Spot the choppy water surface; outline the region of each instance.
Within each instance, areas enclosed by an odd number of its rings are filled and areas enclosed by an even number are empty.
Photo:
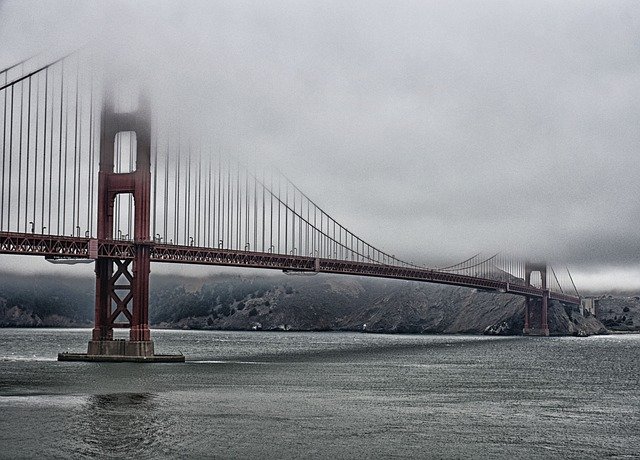
[[[126,364],[60,363],[54,360],[58,351],[85,351],[89,330],[35,329],[0,329],[0,457],[77,457],[136,458],[191,457],[298,458],[401,457],[446,458],[637,458],[640,444],[640,335],[575,338],[499,338],[460,336],[422,336],[333,333],[292,333],[153,331],[158,353],[184,352],[189,362],[182,364]]]

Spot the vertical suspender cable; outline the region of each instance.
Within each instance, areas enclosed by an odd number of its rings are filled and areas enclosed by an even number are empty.
[[[254,200],[253,213],[254,217],[253,221],[254,225],[254,232],[253,249],[254,251],[258,251],[257,235],[257,215],[258,211],[257,206],[257,180],[255,176],[254,178],[253,190],[254,192]]]
[[[59,125],[59,139],[58,162],[58,175],[57,188],[58,194],[57,207],[57,226],[56,231],[59,236],[60,233],[60,227],[61,195],[62,189],[61,190],[62,161],[62,127],[63,111],[64,105],[63,100],[64,92],[63,94],[64,82],[64,60],[61,66],[60,98]]]
[[[66,218],[67,214],[66,210],[67,200],[67,191],[68,152],[68,145],[69,115],[69,95],[68,90],[65,99],[65,134],[64,157],[63,182],[63,201],[62,224],[62,234],[65,235],[66,233]],[[72,233],[73,235],[73,228]]]
[[[201,246],[200,242],[201,224],[201,210],[202,202],[201,204],[202,194],[202,188],[201,184],[202,180],[202,154],[201,149],[199,153],[198,166],[198,195],[197,204],[196,227],[196,241],[198,246]]]
[[[226,210],[227,217],[226,228],[226,232],[224,241],[226,245],[226,248],[231,249],[233,245],[232,242],[231,224],[232,212],[232,204],[231,181],[231,169],[230,158],[227,158],[227,175]]]
[[[37,77],[36,94],[36,110],[35,133],[35,144],[34,148],[35,152],[34,159],[34,167],[33,190],[33,207],[31,221],[31,231],[35,232],[36,221],[37,199],[38,171],[38,166],[39,126],[40,128],[39,121],[40,114],[39,110],[40,104],[40,73]]]
[[[164,220],[163,224],[163,232],[164,242],[167,243],[168,241],[168,209],[169,195],[168,191],[169,187],[169,153],[171,137],[167,137],[167,145],[165,161],[165,176],[163,193],[164,195],[164,211],[163,216]]]
[[[16,226],[18,232],[20,230],[21,210],[21,188],[22,178],[22,154],[23,134],[24,102],[24,81],[21,81],[20,111],[19,136],[19,143],[18,166],[18,176],[17,199],[17,219]],[[29,77],[29,83],[31,80]]]
[[[76,226],[79,226],[79,196],[78,191],[80,176],[79,170],[80,166],[78,158],[78,113],[79,91],[79,57],[76,72],[75,108],[74,127],[74,164],[73,199],[72,208],[73,206],[72,215],[72,230],[75,234]],[[78,213],[75,212],[77,208]]]
[[[8,90],[4,88],[3,121],[2,153],[2,168],[1,172],[2,174],[0,194],[0,205],[1,209],[0,216],[0,231],[4,230],[4,215],[5,211],[9,209],[9,205],[5,208],[4,200],[5,180],[5,171],[6,149],[6,140],[7,102],[7,96]],[[5,71],[5,86],[8,80],[7,74]]]
[[[215,224],[215,191],[214,189],[212,197],[212,190],[213,186],[212,179],[212,161],[213,161],[210,151],[208,157],[208,180],[207,184],[208,188],[208,199],[207,226],[207,247],[212,247],[212,232],[215,227],[215,225],[211,225],[213,219]]]
[[[229,248],[233,250],[236,246],[237,234],[239,230],[239,227],[237,215],[237,211],[236,188],[235,180],[231,177],[233,174],[231,170],[231,163],[230,166],[230,207],[229,222],[230,232],[230,243]]]
[[[207,174],[205,175],[204,194],[204,204],[203,208],[204,212],[203,229],[203,246],[207,247],[211,247],[210,243],[211,239],[210,233],[211,227],[212,214],[211,191],[211,158],[210,154],[207,154],[208,165],[207,166]],[[203,154],[201,146],[201,159]]]
[[[266,212],[265,197],[265,188],[264,184],[265,184],[264,172],[263,170],[262,177],[262,185],[261,189],[262,195],[262,248],[262,252],[265,252],[265,247],[266,241],[265,237],[266,231],[265,210]]]
[[[234,203],[232,175],[231,166],[231,158],[227,158],[227,197],[226,201],[227,203],[227,222],[226,247],[229,249],[233,249],[233,240],[234,242],[233,233],[233,203]]]
[[[224,218],[224,214],[222,211],[222,206],[224,203],[222,200],[222,162],[221,157],[222,156],[218,155],[218,176],[217,187],[218,191],[217,198],[217,215],[216,230],[217,228],[216,237],[214,240],[216,247],[221,247],[221,242],[223,239],[222,231],[223,233],[224,228],[222,224],[222,219]]]
[[[336,243],[336,235],[335,237],[336,229],[336,221],[332,219],[333,227],[333,248],[334,258],[337,258],[337,253],[338,247]],[[346,252],[345,251],[344,258],[346,259],[348,256]],[[340,251],[342,251],[342,245],[340,245]],[[345,233],[345,237],[346,239],[346,235]]]
[[[215,178],[216,174],[214,172],[214,199],[216,218],[213,232],[214,234],[214,239],[213,244],[217,247],[222,247],[224,236],[224,222],[225,218],[224,209],[224,194],[222,157],[218,151],[217,156],[217,181]]]
[[[177,161],[176,170],[176,179],[174,187],[175,191],[174,214],[175,214],[174,221],[174,233],[173,237],[175,244],[179,244],[179,230],[180,200],[180,171],[181,149],[181,145],[180,135],[178,135]]]
[[[269,251],[273,251],[273,193],[269,193],[270,200],[269,219]],[[273,170],[270,173],[270,189],[273,190]]]
[[[190,232],[190,227],[189,223],[190,219],[191,179],[191,149],[190,140],[189,140],[186,147],[186,161],[184,167],[184,187],[183,219],[181,223],[183,227],[183,237],[182,244],[187,245],[189,240]]]
[[[286,183],[285,200],[285,227],[284,225],[285,231],[285,254],[288,253],[288,208],[289,210],[288,201],[288,182]]]
[[[158,201],[157,189],[158,191],[157,182],[158,158],[158,129],[156,126],[153,142],[154,140],[154,148],[153,153],[154,157],[153,188],[153,225],[151,238],[154,242],[156,240],[157,230],[157,225],[158,213],[157,211]]]
[[[42,167],[43,169],[42,178],[41,213],[40,217],[41,233],[44,233],[44,228],[45,198],[46,170],[47,150],[47,142],[46,144],[47,136],[47,118],[48,110],[47,112],[48,102],[48,73],[49,69],[47,68],[45,71],[45,79],[44,102],[43,136],[43,163]]]
[[[7,229],[10,230],[11,202],[12,176],[12,160],[13,156],[12,152],[13,148],[13,136],[14,114],[14,86],[11,86],[11,96],[10,119],[9,159],[8,182],[8,206]]]
[[[94,179],[95,181],[94,172],[95,161],[94,142],[94,117],[93,94],[93,73],[90,78],[89,89],[90,93],[89,112],[89,140],[88,144],[89,160],[89,188],[87,208],[88,224],[89,235],[93,237],[93,214],[94,192]]]
[[[237,228],[236,229],[236,250],[241,250],[241,236],[242,232],[241,219],[241,196],[240,173],[240,163],[236,160],[236,219],[235,223]]]
[[[80,226],[80,211],[81,197],[83,193],[82,186],[83,183],[82,178],[82,134],[83,104],[82,92],[78,96],[79,101],[76,116],[77,120],[78,140],[78,144],[77,148],[78,154],[78,169],[77,174],[78,188],[78,192],[76,206],[76,213],[78,222],[77,225]],[[85,231],[88,235],[89,223],[87,219]],[[79,63],[78,65],[78,74],[79,72]],[[86,192],[88,195],[88,186]],[[83,80],[82,84],[84,84]]]
[[[232,178],[230,178],[230,205],[229,224],[231,232],[230,233],[230,244],[229,248],[232,249],[236,248],[237,235],[239,228],[236,206],[237,208],[236,191],[236,181]],[[231,171],[231,165],[229,166]],[[230,170],[230,175],[232,173]]]
[[[164,176],[163,199],[163,230],[162,239],[165,244],[169,241],[168,234],[168,213],[169,191],[168,187],[169,185],[169,178],[168,178],[170,143],[172,138],[172,134],[168,132],[166,140],[167,143],[166,147],[164,163]]]
[[[249,229],[250,225],[249,212],[250,208],[249,207],[249,188],[248,173],[244,170],[245,174],[244,194],[245,196],[245,214],[246,212],[245,221],[245,248],[249,241]]]
[[[49,190],[47,228],[48,234],[52,234],[52,216],[53,176],[53,161],[54,125],[54,118],[55,96],[56,93],[55,88],[55,73],[52,77],[52,81],[51,85],[52,89],[51,116],[50,125],[49,162],[49,172],[48,176],[49,182]]]
[[[293,198],[292,196],[293,207],[289,209],[292,215],[291,221],[292,220],[291,226],[292,236],[292,240],[291,244],[293,253],[296,254],[298,249],[297,245],[298,235],[296,224],[297,215],[296,210],[296,192],[293,188]]]
[[[281,209],[281,180],[279,175],[278,180],[278,207],[277,230],[278,252],[279,253],[281,253],[281,242],[280,244],[281,238]]]
[[[298,254],[306,254],[306,250],[303,246],[303,231],[304,225],[303,227],[304,211],[303,198],[301,195],[300,200],[300,204],[298,222]]]
[[[190,226],[191,214],[191,143],[189,143],[187,153],[187,163],[185,172],[186,174],[186,180],[185,203],[185,236],[184,243],[185,245],[189,244],[190,234],[191,230]]]
[[[25,205],[24,224],[23,228],[26,233],[28,231],[27,226],[29,210],[28,211],[29,201],[29,190],[30,160],[31,114],[32,77],[28,77],[28,93],[27,124],[26,153],[26,163],[25,186]]]

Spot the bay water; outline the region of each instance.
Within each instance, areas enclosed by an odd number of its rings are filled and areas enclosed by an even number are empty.
[[[238,332],[153,330],[156,353],[184,353],[188,361],[183,364],[80,363],[55,361],[58,351],[85,352],[89,329],[0,329],[0,458],[506,458],[640,458],[640,335],[541,338],[432,335],[386,335],[347,333]]]

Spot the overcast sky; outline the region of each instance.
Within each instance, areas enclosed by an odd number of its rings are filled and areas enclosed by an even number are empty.
[[[444,259],[462,259],[481,251],[518,251],[570,265],[583,285],[640,287],[640,3],[636,1],[428,1],[152,2],[33,2],[23,0],[0,2],[0,68],[41,51],[56,55],[84,44],[109,56],[110,68],[137,73],[153,87],[158,109],[191,114],[190,124],[209,134],[214,149],[239,155],[253,165],[275,164],[304,191],[343,224],[368,241],[404,258],[431,265]]]

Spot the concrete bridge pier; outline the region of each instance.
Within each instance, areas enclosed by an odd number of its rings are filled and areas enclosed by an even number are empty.
[[[537,298],[527,297],[525,301],[525,322],[523,332],[524,335],[537,336],[549,336],[549,331],[547,318],[548,306],[548,291],[545,290],[545,292],[542,298]]]

